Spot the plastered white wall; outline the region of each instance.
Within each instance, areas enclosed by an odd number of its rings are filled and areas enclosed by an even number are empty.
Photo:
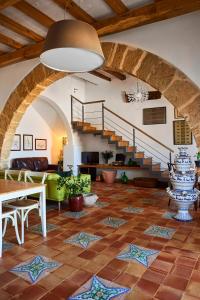
[[[171,148],[177,154],[179,146],[173,144],[173,131],[174,111],[174,107],[163,97],[159,100],[152,100],[141,103],[125,103],[124,91],[129,91],[136,88],[136,80],[134,77],[128,76],[126,81],[121,81],[117,79],[113,79],[111,83],[106,82],[100,86],[94,86],[87,82],[86,95],[87,101],[93,101],[94,97],[96,100],[101,99],[107,100],[104,105],[131,123],[147,133],[165,145]],[[148,125],[143,125],[143,108],[166,107],[166,124]],[[149,139],[145,136],[141,134],[136,130],[135,133],[138,150],[142,151],[144,148],[146,156],[152,156],[156,152],[150,148],[149,145],[162,153],[169,158],[169,151]],[[117,118],[112,116],[112,114],[106,113],[105,116],[105,120],[110,124],[114,126],[114,129],[107,124],[106,129],[114,130],[126,140],[131,141],[132,135],[132,128],[128,125]],[[195,142],[193,138],[193,145],[187,145],[190,153],[193,157],[197,151]],[[148,90],[153,90],[151,87],[141,82],[138,84],[144,86]],[[137,140],[137,137],[146,142],[148,145],[143,144],[141,141]],[[126,137],[127,132],[118,127],[119,125],[130,133]],[[108,120],[107,117],[114,121],[117,125]],[[102,152],[104,146],[99,146]],[[153,161],[159,161],[155,156]],[[101,113],[95,114],[100,117]],[[95,119],[90,121],[95,122]],[[93,143],[91,140],[89,144]]]
[[[32,157],[43,156],[48,157],[49,163],[57,163],[62,145],[62,136],[66,136],[66,130],[64,125],[57,112],[53,108],[53,107],[44,100],[38,99],[28,108],[21,121],[16,131],[17,134],[21,134],[21,151],[11,151],[9,159],[20,157]],[[23,134],[33,134],[33,151],[27,151],[23,150]],[[47,150],[35,150],[35,139],[38,138],[43,139],[47,139]]]

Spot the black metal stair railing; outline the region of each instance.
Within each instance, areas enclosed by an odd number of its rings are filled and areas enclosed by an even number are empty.
[[[112,131],[118,136],[122,137],[123,140],[129,142],[129,146],[137,147],[137,152],[145,152],[144,158],[150,157],[153,159],[153,163],[156,161],[161,164],[163,168],[166,168],[168,163],[171,163],[173,150],[150,135],[142,130],[119,115],[104,105],[105,100],[101,100],[89,102],[83,102],[71,95],[71,122],[78,121],[86,123],[87,122],[99,130],[107,130]]]

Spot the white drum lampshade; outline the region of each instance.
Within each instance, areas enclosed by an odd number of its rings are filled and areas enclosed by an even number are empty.
[[[102,66],[104,62],[104,57],[98,36],[96,30],[92,26],[87,23],[77,20],[63,20],[54,23],[50,28],[47,34],[45,43],[44,48],[40,56],[41,63],[42,63],[48,67],[59,71],[70,72],[86,72],[91,71],[98,68]]]

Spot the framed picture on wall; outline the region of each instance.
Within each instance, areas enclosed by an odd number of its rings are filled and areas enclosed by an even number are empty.
[[[174,108],[174,119],[183,119],[184,117],[180,114],[176,108]]]
[[[23,136],[23,150],[28,151],[32,151],[33,149],[33,135],[25,134]]]
[[[174,141],[174,145],[191,145],[192,143],[192,133],[189,127],[189,126],[185,120],[176,120],[178,121],[173,121],[173,129]]]
[[[11,151],[21,151],[21,135],[19,134],[15,134],[14,137],[12,146]]]
[[[35,150],[47,150],[47,139],[35,139]]]

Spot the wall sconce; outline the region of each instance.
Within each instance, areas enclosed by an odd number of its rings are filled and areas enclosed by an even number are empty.
[[[62,138],[62,142],[63,146],[68,144],[68,138],[69,137],[65,136],[63,137]]]

